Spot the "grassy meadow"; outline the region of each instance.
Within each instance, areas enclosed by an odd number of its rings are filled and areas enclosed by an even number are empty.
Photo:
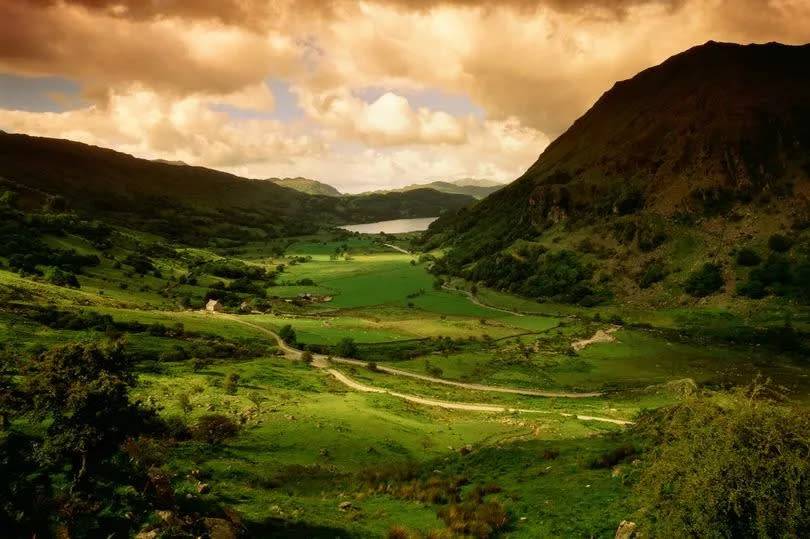
[[[224,249],[154,247],[148,256],[153,268],[140,273],[122,261],[135,249],[160,240],[121,229],[112,248],[100,249],[78,236],[47,237],[50,246],[98,256],[99,263],[78,273],[79,287],[56,286],[45,279],[0,269],[0,285],[7,299],[0,320],[3,349],[25,355],[65,342],[121,338],[135,362],[139,382],[132,393],[176,425],[193,425],[208,414],[226,415],[241,426],[238,435],[215,445],[196,439],[158,443],[156,460],[171,477],[175,492],[199,505],[222,504],[237,512],[248,535],[283,537],[397,537],[396,533],[527,537],[612,537],[620,520],[633,517],[632,490],[635,454],[642,449],[625,426],[574,416],[633,421],[641,411],[678,403],[698,392],[746,384],[761,374],[788,388],[799,401],[808,395],[808,377],[802,373],[803,359],[773,347],[748,345],[741,335],[729,335],[746,317],[723,308],[645,312],[610,305],[590,308],[538,303],[454,280],[444,285],[426,270],[430,261],[383,246],[389,242],[408,248],[407,237],[386,239],[333,232]],[[349,351],[361,363],[327,365],[376,392],[355,391],[319,367],[285,357],[271,332],[281,332],[287,325],[294,331],[293,346],[327,356]],[[473,533],[446,516],[449,507],[505,512]],[[440,401],[504,407],[503,412],[445,409],[401,399],[401,394]],[[602,393],[588,398],[542,397],[498,392],[498,388]],[[758,326],[777,327],[783,322],[777,308],[752,315]],[[203,307],[208,297],[222,298],[227,313],[204,312]],[[435,379],[428,381],[379,371],[386,366]],[[494,386],[495,392],[444,384],[440,380]],[[600,331],[609,332],[610,340],[577,347]],[[625,452],[605,465],[593,463],[618,451]],[[793,320],[798,328],[808,323],[800,312]]]

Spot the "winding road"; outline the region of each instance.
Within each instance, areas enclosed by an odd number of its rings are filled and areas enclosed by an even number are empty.
[[[313,366],[323,369],[337,380],[348,387],[361,392],[387,394],[414,403],[446,409],[503,413],[508,412],[555,414],[565,417],[571,417],[585,421],[593,421],[624,425],[633,424],[630,421],[570,413],[506,407],[502,406],[437,400],[398,392],[383,388],[375,387],[359,383],[340,371],[332,368],[327,357],[320,354],[313,354]],[[468,384],[435,378],[388,367],[377,366],[379,371],[395,375],[411,377],[430,382],[460,387],[474,390],[547,397],[579,398],[600,396],[600,393],[561,393],[537,391],[476,384]],[[234,315],[216,313],[221,316],[240,324],[250,327],[274,338],[280,348],[287,356],[300,359],[302,351],[289,345],[274,331],[241,319]],[[330,362],[362,366],[367,366],[366,362],[350,359],[333,357]]]
[[[405,254],[410,256],[411,252],[407,250],[392,244],[384,243],[383,245]]]
[[[517,316],[524,316],[526,313],[499,308],[485,304],[478,299],[475,295],[468,291],[462,289],[451,287],[443,283],[442,288],[448,291],[459,293],[465,296],[474,304],[483,308]]]

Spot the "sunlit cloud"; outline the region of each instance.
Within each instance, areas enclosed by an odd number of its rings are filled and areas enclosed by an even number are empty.
[[[801,0],[542,0],[538,1],[408,0],[316,0],[163,2],[155,0],[0,0],[0,73],[17,94],[0,92],[0,129],[81,140],[146,157],[188,161],[253,177],[308,175],[350,190],[386,187],[424,180],[473,176],[509,181],[527,169],[545,147],[614,83],[687,48],[709,40],[802,43],[810,40],[810,4]],[[59,81],[42,88],[44,80]]]

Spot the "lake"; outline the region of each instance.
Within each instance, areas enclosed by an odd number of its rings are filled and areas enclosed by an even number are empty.
[[[338,227],[353,232],[357,232],[367,234],[376,234],[383,232],[391,234],[422,231],[426,230],[431,223],[437,219],[437,217],[430,217],[426,218],[400,219],[353,225],[346,225]]]

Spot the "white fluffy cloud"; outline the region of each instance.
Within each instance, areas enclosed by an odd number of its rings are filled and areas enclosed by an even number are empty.
[[[327,146],[316,137],[271,119],[235,120],[225,113],[212,110],[212,104],[230,104],[236,106],[272,106],[272,97],[259,88],[247,89],[236,93],[216,96],[193,95],[180,98],[170,98],[136,84],[118,92],[111,92],[102,103],[60,113],[41,113],[0,110],[0,126],[9,131],[70,139],[102,146],[111,146],[121,151],[151,159],[160,158],[185,161],[191,164],[222,168],[259,163],[289,163],[302,156],[323,154]]]
[[[86,107],[61,114],[0,110],[0,129],[81,140],[151,158],[177,159],[251,176],[308,175],[353,191],[423,180],[471,176],[510,180],[528,168],[545,146],[615,82],[684,49],[708,40],[810,42],[810,3],[805,0],[369,0],[201,0],[193,2],[165,2],[158,0],[0,0],[0,73],[31,76],[64,76],[80,83]],[[416,104],[406,96],[427,90],[465,96],[484,111],[485,117],[449,113],[437,105]],[[282,122],[267,114],[277,105],[264,82],[269,78],[286,81],[297,95],[304,119]],[[211,107],[220,103],[240,108],[246,113],[233,115]],[[384,89],[380,96],[364,99],[362,90],[371,86]]]

